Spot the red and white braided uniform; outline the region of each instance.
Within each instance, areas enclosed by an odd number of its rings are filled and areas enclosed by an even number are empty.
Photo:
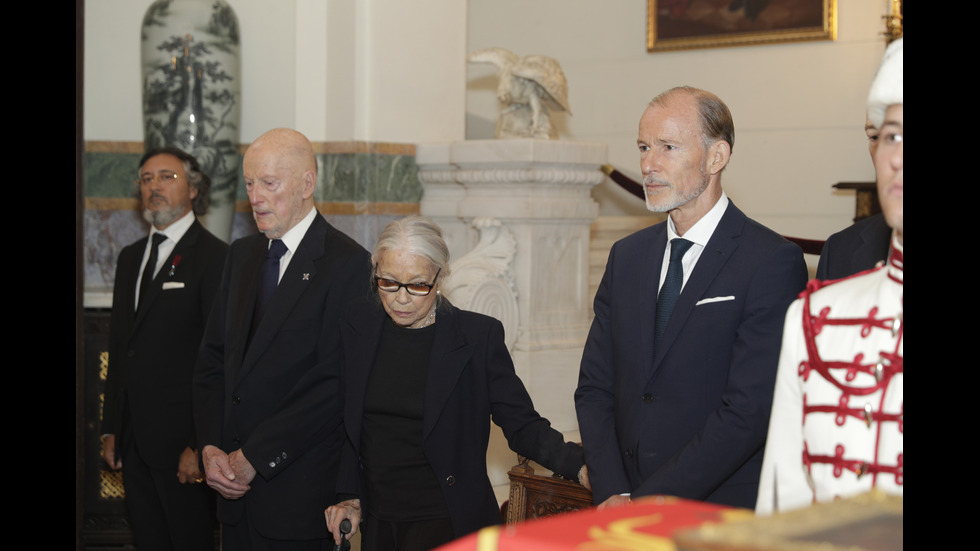
[[[759,515],[788,510],[867,492],[873,487],[890,494],[903,495],[903,249],[894,238],[887,265],[840,280],[825,282],[814,280],[788,309],[756,510]]]

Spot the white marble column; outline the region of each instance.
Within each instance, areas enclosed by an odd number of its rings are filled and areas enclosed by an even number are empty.
[[[447,295],[458,306],[492,315],[504,322],[507,340],[518,372],[538,409],[560,431],[578,438],[573,398],[581,355],[590,322],[588,287],[590,225],[599,211],[589,192],[605,178],[599,167],[608,160],[606,144],[544,140],[463,140],[446,144],[425,144],[417,146],[417,162],[424,191],[419,211],[442,225],[452,253],[453,278],[447,287]],[[499,452],[491,449],[490,460],[506,471],[516,459],[503,442],[498,461],[492,457]],[[494,441],[491,448],[499,448],[501,443]]]

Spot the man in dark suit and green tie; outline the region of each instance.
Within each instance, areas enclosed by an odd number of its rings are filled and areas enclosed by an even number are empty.
[[[630,497],[661,494],[751,508],[755,502],[786,308],[806,284],[807,272],[800,248],[749,218],[730,201],[721,188],[721,173],[729,162],[734,142],[734,125],[728,108],[716,95],[686,86],[667,91],[650,102],[639,123],[638,143],[648,209],[669,214],[668,220],[622,239],[613,246],[594,303],[595,316],[583,354],[575,403],[594,499],[600,507],[630,502]]]

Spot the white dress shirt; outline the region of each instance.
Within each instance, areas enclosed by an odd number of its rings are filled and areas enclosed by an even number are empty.
[[[284,234],[280,239],[287,248],[287,252],[279,259],[279,281],[280,283],[293,254],[298,247],[314,220],[319,214],[316,208],[311,208],[309,213],[295,225]],[[271,239],[268,244],[271,248]]]
[[[142,276],[150,255],[153,244],[153,235],[158,232],[167,237],[158,246],[158,255],[156,265],[153,270],[154,278],[173,251],[176,245],[195,221],[195,215],[192,208],[184,216],[170,224],[166,229],[158,230],[152,225],[140,266],[136,285],[135,306],[139,307],[139,298]]]
[[[710,239],[726,210],[729,202],[726,194],[722,191],[720,198],[712,208],[682,236],[678,236],[672,219],[668,216],[667,226],[668,232],[667,238],[668,242],[662,263],[662,268],[658,285],[662,287],[666,276],[670,260],[671,242],[674,238],[681,237],[693,243],[682,259],[683,273],[682,291],[687,282],[707,243]]]

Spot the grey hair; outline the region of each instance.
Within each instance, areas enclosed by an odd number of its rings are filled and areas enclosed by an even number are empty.
[[[704,150],[717,141],[726,141],[732,151],[734,147],[735,133],[733,119],[730,111],[726,104],[717,96],[709,92],[688,86],[679,86],[663,92],[650,101],[650,105],[664,106],[676,93],[686,93],[695,100],[698,111],[702,143]]]
[[[437,282],[444,282],[450,274],[449,257],[449,249],[443,237],[441,229],[435,222],[426,217],[418,215],[411,215],[391,222],[383,229],[371,258],[372,264],[376,266],[382,253],[386,251],[402,251],[426,259],[438,273]]]
[[[197,159],[192,155],[178,148],[169,146],[154,148],[146,152],[139,161],[137,177],[147,161],[158,155],[167,154],[175,157],[183,163],[189,186],[197,190],[197,194],[192,200],[192,209],[196,215],[202,215],[206,213],[210,203],[211,178],[203,172]],[[139,198],[140,192],[138,183],[134,191]]]

